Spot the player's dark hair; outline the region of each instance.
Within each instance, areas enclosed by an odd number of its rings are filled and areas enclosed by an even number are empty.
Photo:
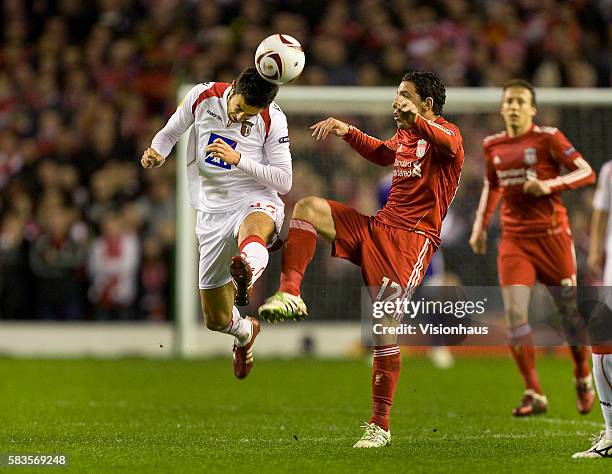
[[[265,80],[260,76],[255,67],[248,67],[242,71],[235,81],[233,88],[234,92],[243,96],[247,105],[259,108],[264,108],[269,106],[274,99],[279,90],[278,86]]]
[[[522,88],[527,90],[531,93],[532,101],[532,106],[536,106],[536,97],[535,90],[532,84],[526,80],[517,78],[509,80],[503,84],[503,89],[504,93],[508,88]]]
[[[423,100],[430,96],[433,100],[433,106],[432,110],[435,115],[441,115],[446,98],[445,87],[439,77],[434,72],[428,72],[410,71],[402,77],[402,82],[407,81],[412,82],[415,86],[417,92]]]

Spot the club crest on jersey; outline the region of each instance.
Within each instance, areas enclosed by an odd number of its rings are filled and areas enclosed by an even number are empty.
[[[417,142],[416,151],[415,153],[417,158],[422,158],[425,154],[427,148],[427,144],[426,140],[422,139],[421,139]]]
[[[532,147],[527,147],[524,151],[523,163],[528,166],[536,165],[537,161],[537,156],[536,149]]]
[[[492,160],[493,165],[500,165],[502,160],[501,159],[498,155],[495,155]]]
[[[243,122],[242,121],[241,130],[240,132],[243,137],[246,137],[250,135],[253,124],[247,121]]]

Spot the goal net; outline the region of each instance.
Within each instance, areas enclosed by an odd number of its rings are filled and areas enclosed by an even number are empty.
[[[312,195],[338,200],[366,214],[374,214],[381,206],[380,196],[392,167],[384,168],[376,166],[362,158],[337,136],[318,142],[311,137],[310,126],[323,118],[333,116],[350,123],[373,136],[385,139],[395,134],[391,105],[395,92],[395,88],[331,87],[308,87],[282,86],[276,101],[287,115],[293,162],[293,190],[283,198],[286,204],[285,234],[294,204],[301,198]],[[488,254],[483,258],[473,255],[467,244],[474,214],[481,191],[484,170],[481,143],[485,136],[504,129],[499,112],[501,93],[499,88],[451,88],[447,92],[444,116],[459,127],[464,138],[465,162],[459,189],[444,223],[441,252],[446,282],[459,282],[465,285],[497,285],[496,243],[499,233],[498,219],[494,220],[490,229]],[[597,172],[605,160],[612,159],[612,91],[605,89],[541,89],[537,91],[538,107],[537,123],[560,128]],[[314,259],[304,279],[302,296],[308,303],[310,321],[358,320],[360,295],[362,284],[359,269],[351,263],[330,257],[330,245],[320,239]],[[177,187],[177,229],[176,290],[177,342],[183,351],[188,349],[193,328],[201,317],[197,293],[197,250],[195,242],[193,211],[187,208],[186,187],[184,173],[179,171]],[[587,248],[587,239],[593,187],[565,193],[563,198],[569,210],[576,246],[580,280]],[[256,286],[252,307],[247,308],[247,313],[255,314],[257,304],[277,289],[280,270],[280,252],[272,253],[268,268]],[[177,151],[177,158],[183,164],[185,147],[184,140]],[[179,101],[191,87],[183,86],[179,93]]]

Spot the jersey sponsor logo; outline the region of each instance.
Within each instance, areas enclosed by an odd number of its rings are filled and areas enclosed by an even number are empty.
[[[572,146],[563,151],[564,155],[568,157],[572,155],[576,150],[576,149]]]
[[[240,132],[243,137],[247,137],[250,135],[253,125],[253,123],[246,121],[244,122],[242,122],[241,129],[241,131]]]
[[[394,169],[393,174],[394,177],[409,177],[407,178],[415,177],[419,178],[422,177],[421,164],[417,161],[416,161],[409,164],[409,169]]]
[[[537,153],[536,149],[532,147],[527,147],[524,151],[523,163],[528,166],[532,166],[536,164],[537,162]]]
[[[395,168],[408,168],[406,169],[394,169],[393,176],[406,177],[422,177],[421,163],[417,160],[413,161],[403,160],[396,159],[394,164]]]
[[[502,160],[501,159],[498,155],[495,155],[492,160],[493,164],[497,166],[498,165],[500,165]]]
[[[527,179],[527,170],[524,168],[511,168],[513,169],[501,170],[496,170],[496,174],[498,178],[499,185],[503,187],[514,185],[520,185],[524,184]]]
[[[428,144],[425,139],[420,139],[417,143],[416,151],[415,153],[417,157],[417,158],[421,158],[425,155],[427,148]]]
[[[205,162],[218,167],[225,169],[231,169],[231,165],[227,163],[221,159],[217,157],[213,157],[209,152],[205,158]],[[222,140],[235,150],[237,145],[237,142],[228,138],[219,135],[215,133],[211,133],[208,143],[209,144],[213,143],[217,138]]]
[[[278,143],[289,143],[289,136],[285,136],[280,138],[279,137]]]
[[[207,108],[207,113],[211,116],[219,120],[222,120],[221,116],[220,116],[217,114],[208,109]]]

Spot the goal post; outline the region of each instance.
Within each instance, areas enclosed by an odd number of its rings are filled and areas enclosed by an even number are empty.
[[[332,115],[357,116],[373,123],[380,123],[378,130],[388,129],[391,115],[391,104],[397,90],[393,87],[316,87],[282,86],[276,100],[287,116],[295,164],[314,156],[311,151],[305,152],[300,148],[308,137],[306,133],[314,118],[320,119]],[[175,319],[175,356],[188,357],[195,346],[196,330],[202,323],[198,320],[199,306],[197,275],[198,253],[194,228],[195,213],[188,205],[185,162],[187,149],[187,133],[178,144],[176,155],[177,170],[176,177],[176,246],[174,300]],[[589,153],[583,151],[586,157],[598,167],[602,162],[612,158],[612,139],[608,131],[612,123],[612,89],[588,89],[542,88],[536,90],[538,107],[542,110],[555,111],[553,115],[543,115],[542,119],[547,125],[558,120],[562,122],[562,130],[580,137],[575,145],[580,151],[588,147]],[[498,113],[501,99],[501,88],[448,88],[444,110],[462,129],[462,119],[468,129],[478,127],[492,133],[499,129],[500,122],[496,123],[497,129],[488,122],[499,119]],[[338,315],[342,306],[341,296],[335,297],[332,293],[339,285],[319,279],[311,286],[316,295],[325,293],[326,304],[324,313]],[[300,180],[310,180],[301,166],[294,166],[294,187],[301,187]],[[179,89],[177,104],[185,96],[192,86],[184,85]],[[265,278],[278,279],[278,268],[270,268]],[[452,207],[459,207],[460,212],[468,212],[455,202]],[[466,159],[473,160],[480,157],[469,156],[466,148]],[[326,173],[326,170],[315,169],[314,173]],[[293,135],[299,136],[300,140],[293,141]],[[371,175],[359,179],[372,179]],[[338,159],[339,167],[344,162]],[[303,187],[310,189],[310,183]],[[358,277],[352,285],[357,285]]]

